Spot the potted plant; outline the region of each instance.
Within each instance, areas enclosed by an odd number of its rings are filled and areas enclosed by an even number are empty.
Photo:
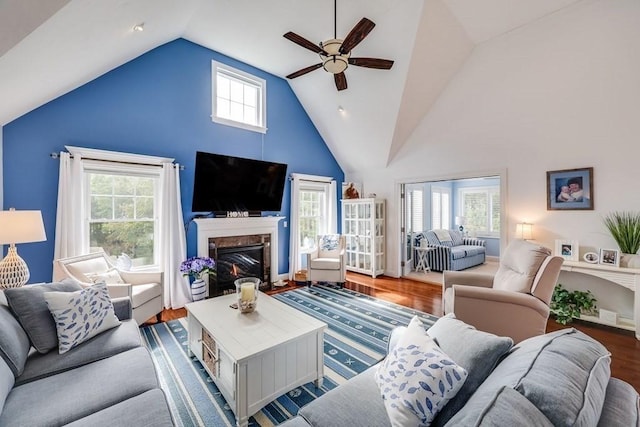
[[[620,265],[624,267],[631,267],[640,268],[640,256],[636,255],[640,247],[640,212],[628,212],[622,211],[611,213],[603,219],[605,225],[619,246],[622,253]]]
[[[581,313],[591,315],[595,314],[596,306],[596,300],[593,295],[589,290],[585,291],[570,291],[558,283],[554,290],[550,306],[550,310],[558,323],[565,325],[572,322],[574,318],[580,318]]]
[[[190,286],[193,301],[196,301],[204,299],[206,294],[206,284],[204,280],[204,275],[207,274],[211,275],[216,273],[215,262],[210,257],[191,257],[181,263],[180,268],[180,272],[185,276],[190,277],[193,281]]]

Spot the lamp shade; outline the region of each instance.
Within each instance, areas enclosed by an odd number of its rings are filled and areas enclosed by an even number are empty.
[[[466,222],[466,218],[463,216],[456,216],[455,219],[455,225],[462,226],[464,226]]]
[[[532,232],[532,224],[523,222],[524,223],[518,223],[516,226],[516,237],[525,240],[529,240],[533,239]]]
[[[10,210],[6,211],[0,211],[0,244],[13,244],[46,241],[46,236],[41,211],[33,210]]]

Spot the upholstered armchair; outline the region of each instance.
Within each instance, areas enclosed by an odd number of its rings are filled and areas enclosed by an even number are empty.
[[[131,301],[133,310],[133,317],[139,325],[155,315],[160,322],[160,315],[163,309],[163,272],[134,272],[119,270],[111,262],[108,256],[103,251],[61,259],[54,261],[53,277],[54,281],[59,281],[69,277],[84,286],[90,286],[101,281],[105,281],[111,298],[124,297],[129,297]]]
[[[330,235],[323,235],[319,236],[316,248],[312,252],[307,254],[307,267],[308,275],[307,280],[309,284],[320,281],[333,282],[343,285],[346,279],[345,237],[341,235],[334,234]]]
[[[457,318],[481,330],[502,336],[509,336],[517,343],[527,338],[545,333],[550,310],[549,306],[562,264],[563,258],[551,255],[550,249],[522,240],[516,240],[509,245],[501,259],[499,268],[495,275],[469,272],[444,271],[443,276],[443,302],[444,314],[454,313]]]

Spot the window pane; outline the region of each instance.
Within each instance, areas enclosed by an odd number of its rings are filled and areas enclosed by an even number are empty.
[[[134,197],[114,197],[114,219],[134,219]]]
[[[90,174],[89,178],[89,185],[91,194],[98,195],[111,195],[113,191],[113,176],[109,175],[99,174]]]
[[[133,195],[135,191],[135,180],[130,177],[122,176],[114,176],[113,179],[114,195]]]
[[[244,90],[244,104],[247,106],[254,107],[254,109],[257,105],[257,98],[258,92],[257,88],[249,85],[245,85]]]
[[[154,245],[153,241],[154,231],[154,221],[145,221],[143,222],[124,222],[110,223],[98,222],[90,224],[90,244],[91,248],[101,248],[109,255],[116,257],[123,253],[128,254],[132,259],[135,266],[150,265],[154,263]]]
[[[229,118],[232,120],[238,121],[242,121],[244,112],[243,111],[243,105],[235,102],[231,102],[230,107],[230,111]]]
[[[222,75],[218,74],[217,81],[216,94],[218,98],[223,98],[228,100],[230,97],[230,83],[229,79]]]
[[[468,228],[477,232],[488,232],[489,205],[488,207],[489,200],[487,192],[470,192],[468,193],[464,193],[463,200],[463,210],[467,225]]]
[[[154,193],[154,180],[151,178],[136,178],[136,189],[135,194],[138,196],[146,196],[153,197]]]
[[[91,200],[91,208],[90,217],[93,219],[107,219],[109,220],[113,218],[112,201],[111,197],[96,196],[92,196],[90,200]]]
[[[257,124],[256,119],[256,109],[252,107],[245,106],[244,111],[244,122],[249,124],[253,124],[253,125]]]
[[[135,219],[153,219],[154,215],[154,207],[153,198],[136,198],[136,212]]]
[[[451,217],[450,208],[450,194],[442,192],[442,197],[442,202],[441,200],[442,208],[441,218],[442,224],[442,229],[450,229],[450,221]]]
[[[432,195],[432,229],[441,229],[441,206],[440,201],[441,203],[440,193],[435,193],[435,191]]]
[[[492,200],[491,207],[491,231],[496,233],[500,233],[500,196],[499,192],[494,192],[491,196],[491,202]]]
[[[230,82],[230,98],[233,102],[237,102],[241,104],[243,103],[244,94],[243,93],[244,85],[238,81],[232,80]]]
[[[219,117],[226,118],[230,118],[230,102],[227,100],[223,100],[225,99],[218,98],[217,103],[217,114]]]

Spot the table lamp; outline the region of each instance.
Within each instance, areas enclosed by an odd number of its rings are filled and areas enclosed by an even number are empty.
[[[0,245],[10,244],[7,255],[0,263],[0,289],[5,288],[20,287],[28,282],[30,275],[28,267],[25,261],[19,256],[15,245],[19,243],[25,243],[45,241],[46,237],[41,211],[23,210],[19,211],[12,208],[7,211],[0,211]]]
[[[524,222],[522,223],[518,223],[516,226],[516,237],[523,240],[531,240],[533,239],[532,232],[532,225],[533,224]]]
[[[466,220],[467,219],[463,216],[456,216],[455,219],[455,225],[459,226],[459,231],[462,233],[464,233],[464,227]]]

